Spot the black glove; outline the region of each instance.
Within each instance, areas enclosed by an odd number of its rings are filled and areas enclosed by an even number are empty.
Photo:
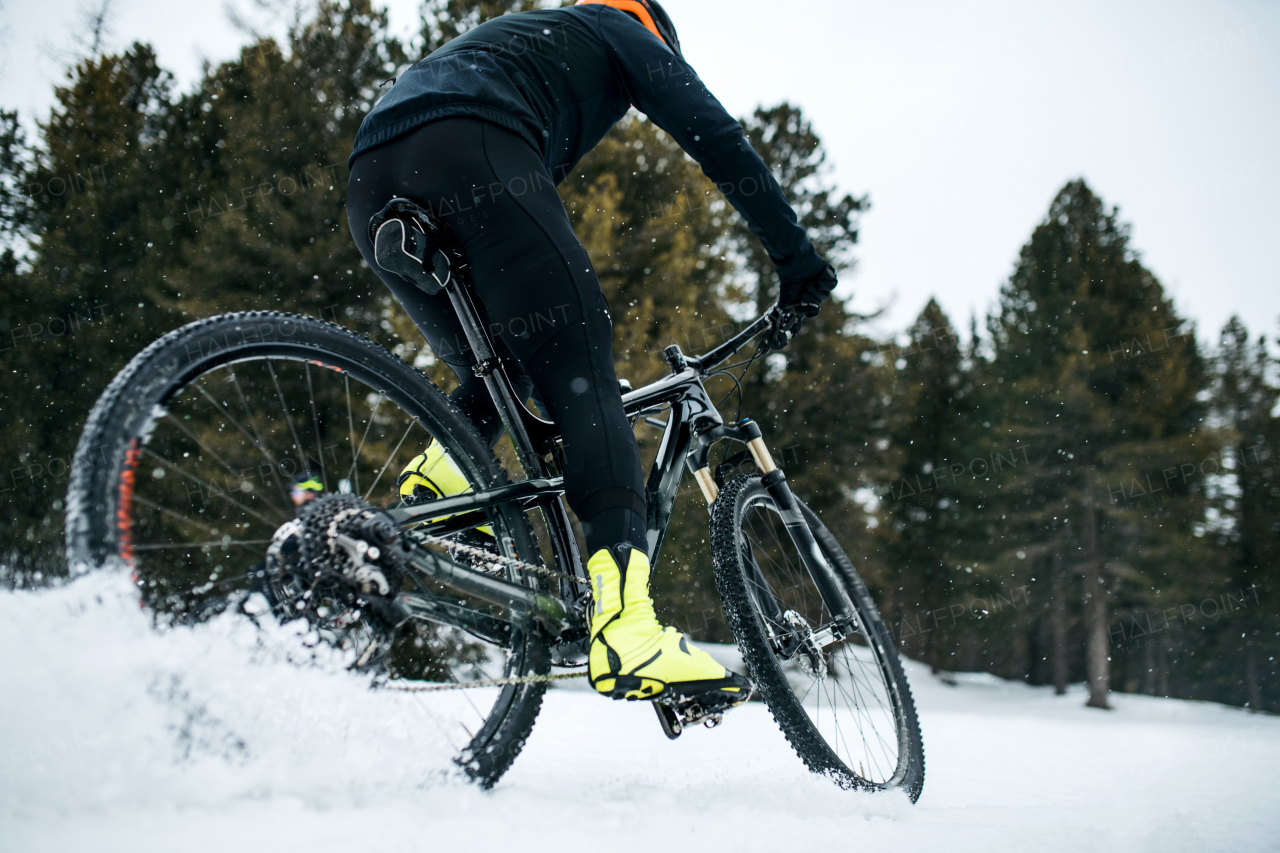
[[[836,273],[832,265],[828,263],[817,273],[804,279],[781,282],[779,308],[797,315],[802,318],[811,318],[817,316],[822,302],[829,297],[837,283]]]

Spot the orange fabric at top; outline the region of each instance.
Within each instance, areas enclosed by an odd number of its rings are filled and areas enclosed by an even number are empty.
[[[665,42],[652,17],[646,4],[640,0],[578,0],[576,5],[593,4],[599,4],[611,6],[625,12],[629,12],[635,14],[643,25],[661,40]]]

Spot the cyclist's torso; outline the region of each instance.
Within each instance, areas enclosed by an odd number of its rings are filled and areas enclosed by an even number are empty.
[[[492,121],[518,133],[538,149],[557,183],[631,107],[611,60],[608,44],[597,34],[590,18],[599,8],[572,7],[504,15],[486,23],[453,40],[407,71],[372,111],[359,132],[353,155],[427,122],[450,116],[472,116]]]
[[[604,4],[508,14],[487,22],[453,40],[405,72],[361,124],[349,164],[363,152],[440,118],[477,117],[517,133],[537,150],[553,182],[562,182],[578,162],[634,104],[698,163],[760,239],[784,279],[804,279],[824,267],[775,178],[744,137],[742,129],[687,64],[636,20]]]

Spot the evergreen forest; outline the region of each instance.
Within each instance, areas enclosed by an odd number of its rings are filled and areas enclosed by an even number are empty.
[[[1105,707],[1113,690],[1216,701],[1280,713],[1280,365],[1267,331],[1234,318],[1223,330],[1196,330],[1130,245],[1128,225],[1095,187],[1074,179],[1062,187],[1023,246],[989,317],[954,318],[931,300],[907,330],[886,340],[869,333],[871,321],[832,299],[786,350],[758,362],[741,383],[742,406],[759,421],[791,483],[836,534],[869,584],[902,651],[941,675],[976,670],[1058,688],[1087,682],[1090,705]],[[426,0],[420,35],[408,44],[389,35],[387,17],[367,0],[322,0],[281,39],[251,38],[236,61],[210,65],[194,88],[180,91],[148,45],[82,58],[70,69],[48,116],[0,115],[0,580],[11,587],[55,583],[66,574],[62,520],[71,459],[88,412],[113,376],[155,337],[196,319],[232,310],[277,309],[318,316],[367,335],[416,366],[447,390],[454,381],[355,250],[345,218],[346,160],[359,124],[397,70],[485,19],[535,5],[528,0]],[[637,387],[668,372],[661,353],[669,343],[699,353],[724,340],[778,296],[773,264],[711,182],[664,133],[633,111],[559,187],[612,306],[617,372]],[[859,223],[873,201],[835,188],[819,134],[800,108],[784,103],[761,106],[739,121],[791,200],[815,244],[854,284]],[[712,580],[705,502],[687,477],[655,582],[660,617],[703,641],[732,642]],[[733,382],[721,377],[710,384],[731,419],[740,401]],[[643,458],[652,459],[660,433],[641,422],[636,431]]]

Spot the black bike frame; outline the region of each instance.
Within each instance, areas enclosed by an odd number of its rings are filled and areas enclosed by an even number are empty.
[[[401,527],[417,526],[431,533],[453,532],[485,523],[484,509],[503,503],[518,502],[524,507],[560,508],[547,521],[552,528],[570,531],[563,503],[564,481],[547,456],[558,457],[559,434],[553,424],[536,416],[516,398],[513,387],[464,286],[452,283],[448,289],[476,358],[475,372],[486,382],[496,408],[510,436],[527,479],[493,489],[479,491],[386,511]],[[767,314],[747,325],[738,335],[702,356],[687,357],[674,345],[665,352],[672,373],[651,384],[623,395],[624,409],[631,420],[671,409],[647,484],[648,536],[650,565],[656,565],[683,474],[682,461],[694,470],[698,453],[720,438],[737,438],[737,430],[727,428],[701,382],[713,370],[768,327],[772,318]],[[560,565],[572,567],[574,575],[585,578],[585,569],[571,536],[561,545],[553,533],[552,549],[558,558],[573,555]],[[433,525],[424,521],[448,515],[452,517]],[[691,457],[690,448],[695,438],[702,439]]]
[[[796,506],[781,470],[774,467],[755,425],[748,420],[727,427],[702,384],[715,368],[775,323],[776,307],[748,324],[738,334],[701,356],[687,357],[674,345],[663,351],[671,373],[649,385],[623,394],[624,410],[632,421],[669,410],[662,437],[646,486],[648,551],[651,565],[656,567],[685,467],[696,474],[709,504],[715,499],[714,482],[706,467],[711,444],[726,438],[748,444],[805,563],[842,629],[856,630],[856,618]],[[536,416],[519,400],[472,299],[467,283],[455,275],[446,288],[475,357],[474,371],[485,383],[513,444],[526,479],[507,485],[385,511],[400,527],[440,536],[486,523],[486,509],[505,503],[517,502],[523,510],[540,509],[546,522],[550,548],[559,568],[584,581],[587,576],[565,506],[558,431],[552,423]],[[587,597],[586,585],[562,579],[559,599],[539,594],[532,588],[472,571],[426,549],[418,549],[410,560],[420,572],[468,594],[506,608],[517,618],[534,618],[567,643],[580,643],[586,637],[581,605]],[[409,611],[498,641],[507,636],[513,623],[424,592],[407,595],[401,599]],[[760,602],[767,618],[778,609],[775,601]]]

